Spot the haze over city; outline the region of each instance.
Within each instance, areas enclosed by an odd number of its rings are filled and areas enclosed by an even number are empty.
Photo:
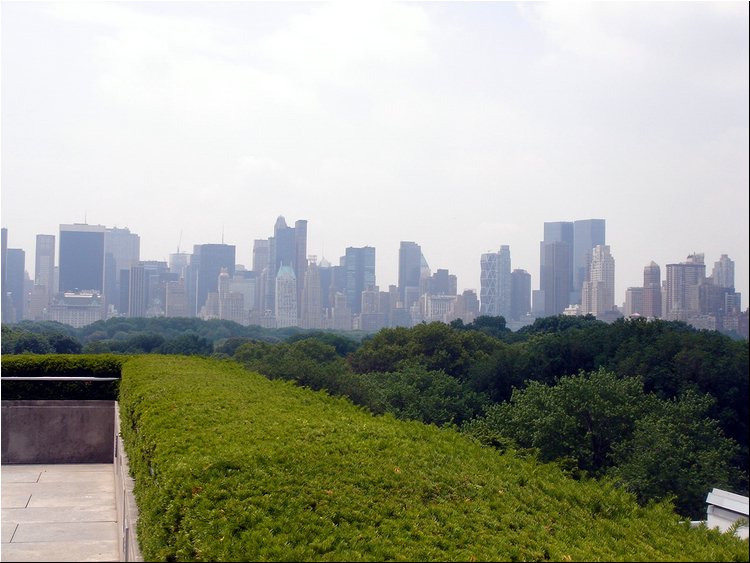
[[[643,267],[652,260],[663,267],[703,252],[708,269],[725,253],[735,262],[735,288],[748,300],[748,3],[390,3],[123,2],[91,3],[2,3],[2,226],[8,229],[8,247],[25,249],[27,269],[32,278],[36,234],[58,234],[59,224],[86,223],[128,228],[141,237],[141,259],[164,260],[179,248],[190,253],[194,244],[224,242],[237,246],[237,263],[251,266],[253,240],[270,237],[277,217],[308,220],[308,253],[336,263],[347,247],[376,247],[377,284],[384,288],[397,282],[399,241],[417,241],[432,270],[444,268],[457,276],[458,287],[479,290],[480,255],[509,245],[513,267],[528,270],[537,289],[543,222],[606,219],[606,241],[616,262],[616,304],[622,304],[627,287],[643,285]]]

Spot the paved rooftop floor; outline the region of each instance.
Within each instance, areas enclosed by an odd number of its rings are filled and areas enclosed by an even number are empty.
[[[1,526],[0,561],[38,561],[60,562],[119,561],[114,471],[112,464],[49,464],[45,465],[1,465]]]

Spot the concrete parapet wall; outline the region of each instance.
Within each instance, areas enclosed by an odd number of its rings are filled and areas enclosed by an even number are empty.
[[[2,452],[1,457],[2,464],[29,464],[112,463],[114,453],[115,401],[107,400],[3,400],[1,411]]]
[[[114,463],[116,501],[118,525],[118,535],[120,550],[120,561],[133,561],[140,562],[144,561],[141,554],[137,539],[136,529],[138,518],[138,510],[133,493],[134,480],[130,475],[127,455],[124,450],[120,429],[119,404],[115,402],[115,437],[116,441]]]

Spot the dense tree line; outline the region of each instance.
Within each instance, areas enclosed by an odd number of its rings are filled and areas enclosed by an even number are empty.
[[[706,492],[715,486],[747,494],[748,462],[748,343],[716,332],[695,330],[684,323],[622,319],[608,325],[593,318],[560,316],[541,319],[515,333],[508,330],[502,317],[480,317],[472,323],[424,323],[411,328],[388,328],[371,335],[295,329],[274,330],[242,326],[226,321],[201,321],[197,319],[109,319],[77,330],[54,323],[21,323],[3,328],[2,353],[51,353],[79,346],[78,352],[198,354],[232,358],[253,371],[345,397],[371,411],[441,425],[452,424],[494,447],[529,449],[544,459],[568,465],[573,475],[610,476],[619,480],[643,501],[673,496],[682,515],[702,518]]]

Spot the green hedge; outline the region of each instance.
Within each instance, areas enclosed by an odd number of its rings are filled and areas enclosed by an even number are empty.
[[[136,356],[124,362],[120,396],[122,433],[133,476],[139,513],[138,539],[146,561],[431,561],[614,560],[748,561],[748,541],[680,521],[668,503],[640,507],[632,496],[608,482],[573,481],[559,467],[484,447],[453,430],[398,420],[389,415],[375,417],[345,400],[248,373],[234,362],[192,357]]]
[[[3,355],[1,370],[2,377],[64,377],[69,378],[84,377],[105,378],[120,377],[122,365],[124,360],[123,356],[105,355]],[[73,400],[116,400],[118,395],[119,381],[35,381],[16,381],[2,380],[2,399],[7,400],[56,400],[60,399]]]

